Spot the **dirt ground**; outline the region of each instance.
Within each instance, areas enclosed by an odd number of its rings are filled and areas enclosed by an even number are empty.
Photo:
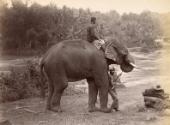
[[[128,87],[124,88],[117,89],[120,106],[120,111],[116,112],[114,111],[111,113],[103,113],[99,112],[89,113],[87,109],[88,103],[88,93],[70,95],[68,96],[63,96],[61,103],[63,111],[62,113],[57,113],[45,110],[45,100],[40,98],[36,98],[26,99],[14,102],[0,104],[0,111],[1,117],[8,119],[13,125],[170,125],[170,110],[166,110],[161,112],[153,109],[145,109],[143,100],[142,93],[145,89],[150,87],[156,84],[160,84],[160,78],[169,81],[168,74],[162,74],[160,70],[165,68],[159,63],[163,60],[162,53],[165,53],[165,50],[161,51],[157,51],[153,53],[141,53],[138,48],[130,49],[130,50],[135,58],[137,65],[141,68],[136,69],[132,72],[127,74],[123,73],[122,82]],[[110,96],[108,106],[112,102]],[[166,88],[166,84],[162,86]],[[0,61],[4,63],[6,61]],[[96,104],[99,105],[99,102]]]
[[[70,125],[113,125],[142,125],[149,124],[154,125],[161,119],[160,114],[162,113],[149,109],[151,110],[145,110],[143,105],[143,99],[141,93],[144,89],[148,87],[148,85],[138,85],[138,86],[127,88],[120,89],[118,92],[119,96],[120,106],[120,111],[118,112],[113,111],[112,113],[103,113],[99,112],[89,113],[87,110],[87,102],[88,98],[87,94],[74,95],[70,96],[64,96],[61,103],[63,111],[62,113],[56,113],[49,111],[45,111],[45,101],[39,98],[27,99],[10,103],[2,104],[1,105],[0,110],[2,113],[3,117],[7,118],[8,119],[15,125]],[[108,101],[111,102],[111,99]]]

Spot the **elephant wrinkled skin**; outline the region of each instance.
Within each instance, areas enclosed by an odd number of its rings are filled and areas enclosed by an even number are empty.
[[[69,82],[77,81],[83,79],[87,79],[89,92],[88,108],[90,112],[97,111],[105,112],[109,112],[112,110],[111,109],[107,107],[108,99],[109,84],[108,71],[108,64],[115,63],[120,64],[118,65],[124,64],[125,66],[125,63],[129,65],[129,61],[127,57],[128,53],[129,54],[126,48],[126,52],[122,52],[115,47],[114,44],[110,46],[113,52],[114,58],[113,60],[112,58],[113,56],[107,59],[106,60],[107,56],[105,58],[105,54],[104,52],[99,50],[94,46],[86,41],[82,40],[67,40],[59,43],[51,47],[46,53],[41,60],[40,65],[41,73],[48,79],[49,85],[48,87],[49,91],[47,101],[47,109],[52,111],[61,112],[60,102],[61,96],[64,90],[68,85],[68,81]],[[97,96],[99,90],[100,104],[100,108],[95,107]],[[106,51],[109,44],[108,44],[103,47]]]

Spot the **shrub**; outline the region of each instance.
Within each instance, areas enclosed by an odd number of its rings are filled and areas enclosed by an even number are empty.
[[[10,68],[10,72],[5,74],[4,73],[0,74],[0,102],[16,101],[17,100],[26,98],[31,97],[36,97],[41,96],[41,91],[40,82],[43,82],[45,90],[45,96],[47,93],[47,83],[45,79],[41,80],[41,76],[39,70],[38,59],[36,59],[27,61],[26,62],[25,66],[21,67],[12,67]],[[83,91],[77,90],[75,88],[73,84],[71,86],[70,84],[64,92],[64,95],[70,95],[83,93]]]
[[[38,66],[35,62],[27,61],[25,67],[22,67],[22,70],[18,70],[18,68],[11,67],[10,72],[9,74],[1,74],[0,77],[1,77],[0,82],[0,90],[1,98],[0,102],[13,101],[20,99],[26,98],[34,96],[38,96],[39,94],[40,89],[39,85],[40,80],[40,76],[38,72],[37,66]]]

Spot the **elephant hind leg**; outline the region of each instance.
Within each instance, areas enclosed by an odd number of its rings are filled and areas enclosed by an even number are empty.
[[[89,112],[93,112],[99,110],[95,105],[96,101],[97,101],[98,89],[96,85],[95,84],[93,79],[87,79],[88,85],[89,95],[88,106],[89,104],[88,108]]]
[[[54,81],[57,81],[57,83],[54,83],[54,91],[52,97],[52,104],[53,108],[51,110],[55,111],[56,112],[62,112],[60,105],[60,102],[62,94],[64,90],[68,85],[69,84],[65,81],[67,80],[61,79],[59,79]]]
[[[51,110],[52,106],[52,98],[54,91],[54,87],[51,81],[49,81],[48,84],[48,95],[46,108],[47,110]]]

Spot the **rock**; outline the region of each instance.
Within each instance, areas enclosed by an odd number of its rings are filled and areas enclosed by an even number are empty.
[[[165,99],[169,98],[169,95],[163,92],[165,91],[163,89],[157,90],[154,88],[150,88],[152,89],[147,89],[143,92],[143,96],[156,97],[161,99]]]
[[[162,110],[168,108],[170,108],[170,101],[168,100],[169,96],[168,94],[164,92],[164,88],[163,90],[160,85],[158,85],[149,89],[146,89],[143,93],[145,105],[147,108],[154,108],[158,110]]]
[[[12,125],[10,121],[6,119],[2,118],[0,120],[0,125]]]
[[[158,110],[162,110],[166,108],[167,108],[167,106],[164,100],[156,97],[152,97],[144,96],[145,107],[146,106],[148,108],[154,108]]]

